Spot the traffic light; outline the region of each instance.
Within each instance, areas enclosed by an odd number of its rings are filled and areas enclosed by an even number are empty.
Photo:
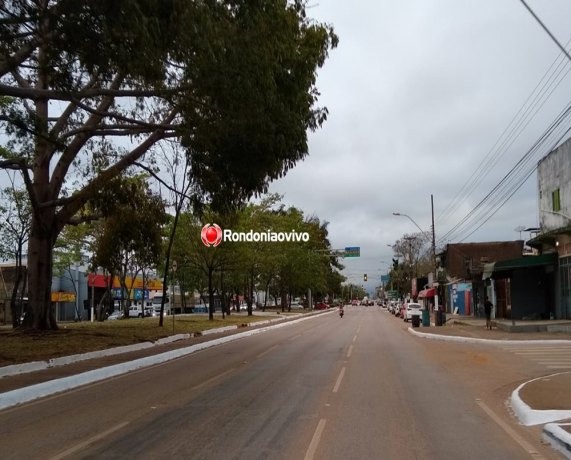
[[[367,282],[367,274],[364,274],[364,282]]]

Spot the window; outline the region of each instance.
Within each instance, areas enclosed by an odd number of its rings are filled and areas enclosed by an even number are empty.
[[[554,212],[558,212],[561,210],[560,193],[560,189],[557,189],[552,192],[552,209]]]

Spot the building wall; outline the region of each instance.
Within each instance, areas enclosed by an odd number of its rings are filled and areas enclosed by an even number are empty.
[[[458,309],[457,313],[460,315],[473,315],[472,288],[471,283],[455,283],[448,286],[448,297],[450,300],[450,312],[453,313]]]
[[[559,147],[544,157],[538,164],[537,173],[539,197],[539,220],[542,231],[548,231],[557,229],[569,225],[569,221],[571,214],[571,137]],[[553,211],[553,204],[552,193],[559,188],[561,208],[559,211]]]
[[[483,263],[501,261],[521,257],[524,243],[521,239],[517,241],[471,243],[448,244],[445,253],[445,266],[451,278],[471,279],[474,274],[483,272]]]
[[[514,270],[512,277],[511,288],[512,306],[511,317],[515,319],[550,319],[550,313],[555,313],[553,302],[550,298],[549,294],[553,291],[553,287],[552,283],[553,273],[552,267],[536,267],[526,269]]]
[[[88,312],[84,308],[84,301],[88,299],[88,294],[87,275],[86,270],[81,267],[68,269],[58,277],[54,277],[52,284],[52,291],[76,292],[76,302],[59,302],[56,318],[61,321],[74,321],[78,315],[81,320],[88,320]],[[53,288],[57,283],[58,289]]]

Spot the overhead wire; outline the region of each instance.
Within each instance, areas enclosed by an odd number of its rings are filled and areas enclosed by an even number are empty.
[[[529,123],[561,83],[570,71],[571,73],[571,67],[559,80],[552,89],[556,78],[559,77],[567,65],[567,61],[561,58],[560,53],[545,72],[532,91],[500,135],[492,147],[484,157],[477,168],[474,174],[467,180],[453,199],[443,210],[437,217],[438,221],[443,220],[454,212],[463,200],[469,197],[481,182],[485,176],[485,172],[489,171],[499,160],[522,132],[525,127],[521,128],[523,122],[527,118]],[[537,108],[537,106],[542,97],[545,101]],[[542,96],[551,88],[547,98]],[[532,109],[536,109],[534,113],[530,115]],[[520,128],[518,133],[516,133],[517,128]],[[571,43],[570,39],[567,44]]]
[[[555,136],[552,134],[562,127],[569,117],[571,113],[571,102],[558,116],[534,144],[512,168],[486,196],[450,230],[438,239],[439,244],[445,240],[460,239],[460,235],[466,231],[465,227],[478,219],[488,221],[490,214],[493,215],[504,205],[506,196],[513,196],[512,190],[517,191],[529,177],[536,167],[536,161],[533,165],[530,173],[527,169],[518,176],[519,173],[540,153],[546,154],[545,150],[539,150],[542,146]],[[561,137],[558,137],[557,141],[551,144],[555,145],[561,141]],[[486,208],[483,206],[486,204],[490,205]]]
[[[492,170],[534,118],[568,74],[571,72],[571,67],[562,75],[562,73],[568,65],[567,61],[560,53],[552,63],[510,122],[498,138],[491,149],[480,163],[475,172],[469,179],[437,218],[437,222],[443,220],[450,215],[460,206],[461,202],[468,198],[480,184],[488,171]],[[571,43],[570,39],[567,44]]]
[[[512,146],[515,141],[536,115],[571,70],[567,70],[564,75],[560,75],[571,60],[571,56],[567,51],[568,41],[565,47],[561,44],[525,2],[521,0],[522,3],[562,51],[546,72],[510,123],[500,136],[469,181],[465,183],[461,190],[438,218],[449,215],[456,209],[461,201],[471,194],[474,189],[482,180],[484,171],[497,164],[500,158],[500,149],[492,154],[499,141],[509,129],[509,133],[500,145],[505,151]],[[462,242],[492,218],[523,185],[533,173],[537,166],[537,160],[530,169],[528,165],[534,158],[541,146],[553,137],[557,139],[546,153],[554,149],[568,133],[571,129],[564,124],[565,120],[569,115],[569,104],[544,133],[540,138],[492,190],[485,198],[457,224],[437,241],[440,243],[453,235],[460,239],[461,232],[470,231],[462,228],[479,218],[479,224],[467,235],[462,238]],[[563,56],[564,67],[559,64],[544,83],[522,115],[521,112],[556,63]],[[513,126],[514,121],[519,117],[518,122]],[[528,116],[533,109],[533,114]],[[487,207],[482,206],[487,203]]]

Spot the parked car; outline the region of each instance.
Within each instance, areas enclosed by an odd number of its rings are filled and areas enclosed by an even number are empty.
[[[407,303],[405,307],[405,312],[404,321],[407,322],[412,319],[412,315],[416,315],[420,316],[422,307],[419,303],[415,303],[411,302],[412,303]]]
[[[151,306],[145,306],[144,308],[140,305],[131,305],[129,308],[128,312],[128,316],[131,317],[137,317],[141,318],[145,316],[149,317],[153,315],[153,307]]]
[[[192,312],[195,313],[208,313],[208,308],[206,305],[202,304],[198,305],[196,305],[192,308]]]
[[[318,310],[324,310],[329,308],[329,305],[323,302],[318,302],[317,304],[316,302],[315,309]]]
[[[109,315],[107,319],[110,320],[115,320],[122,319],[124,316],[124,314],[122,310],[115,310]]]
[[[305,307],[298,301],[292,301],[291,305],[290,306],[292,310],[297,309],[302,309]]]

